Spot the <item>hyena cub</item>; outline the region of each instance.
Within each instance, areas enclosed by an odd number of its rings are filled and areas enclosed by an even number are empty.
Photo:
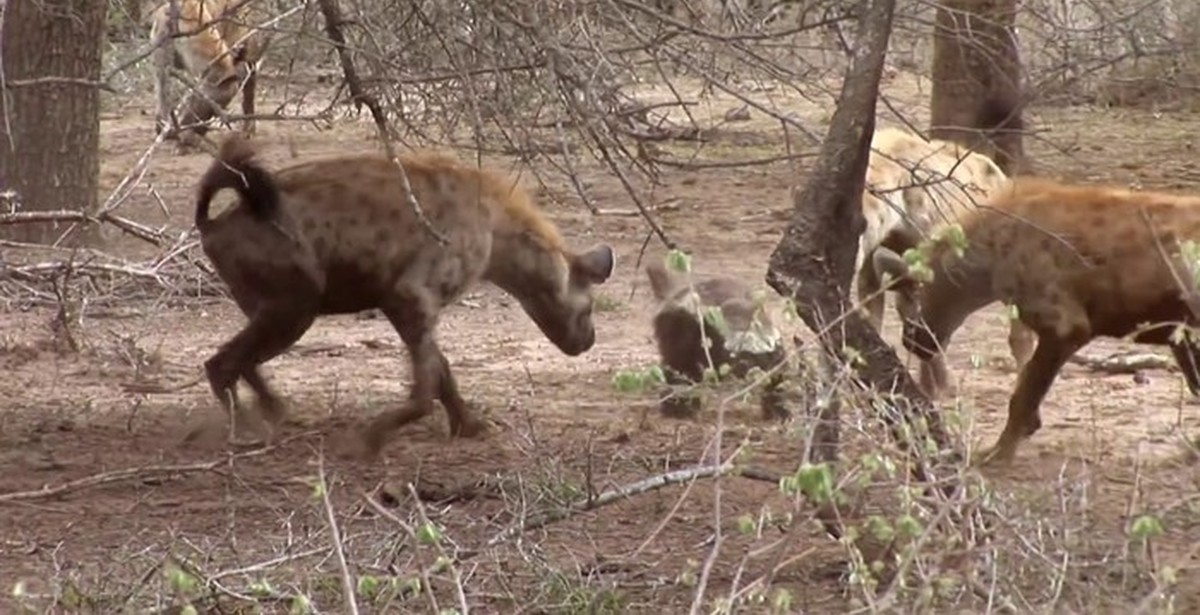
[[[737,280],[727,277],[716,277],[691,284],[683,273],[670,270],[661,262],[653,262],[645,268],[658,306],[653,319],[653,331],[668,388],[659,406],[662,415],[677,418],[694,416],[699,409],[699,400],[687,391],[676,391],[676,387],[693,385],[703,381],[705,372],[711,365],[720,374],[743,378],[755,367],[770,374],[759,399],[764,418],[785,419],[790,416],[783,385],[788,373],[780,364],[787,360],[787,352],[781,335],[765,306],[755,299],[749,287]]]

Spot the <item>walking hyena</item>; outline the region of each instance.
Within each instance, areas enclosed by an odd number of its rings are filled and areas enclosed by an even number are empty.
[[[870,255],[882,245],[901,255],[907,249],[916,247],[919,238],[956,221],[1006,185],[1009,179],[994,161],[983,155],[969,150],[953,142],[936,140],[928,141],[919,136],[897,128],[883,128],[874,133],[861,205],[868,225],[862,236],[857,261],[857,292],[869,320],[877,330],[882,327],[885,300],[880,279]],[[943,358],[940,354],[921,364],[920,384],[928,395],[935,397],[954,392]],[[1010,322],[1009,346],[1019,371],[1033,353],[1033,333],[1017,320]]]
[[[204,251],[250,322],[205,363],[210,386],[232,416],[239,413],[235,391],[239,376],[254,390],[270,425],[283,419],[284,407],[259,374],[258,366],[285,351],[305,333],[318,315],[352,313],[378,307],[400,335],[410,354],[413,377],[408,403],[376,417],[363,434],[366,455],[375,456],[392,431],[431,412],[435,394],[447,411],[451,434],[468,437],[483,431],[483,421],[469,413],[434,335],[440,312],[480,281],[490,281],[516,299],[546,337],[568,356],[580,355],[594,346],[593,286],[604,283],[614,270],[615,254],[606,244],[581,253],[572,250],[523,189],[494,172],[469,166],[443,154],[415,153],[400,157],[404,172],[384,155],[349,155],[301,163],[271,173],[255,160],[250,143],[235,134],[223,141],[217,157],[199,183],[195,219]],[[240,196],[238,204],[210,220],[210,201],[223,188],[233,188]]]
[[[1197,290],[1179,254],[1180,241],[1200,239],[1200,197],[1136,191],[1115,187],[1070,185],[1047,180],[1021,177],[989,201],[987,207],[968,212],[961,221],[968,245],[961,255],[945,243],[935,246],[930,261],[934,279],[926,283],[919,281],[899,254],[883,246],[873,254],[877,271],[897,277],[899,290],[909,298],[904,304],[904,347],[925,360],[946,344],[969,315],[1000,299],[1017,305],[1020,320],[1038,336],[1035,351],[1018,376],[1005,427],[996,444],[982,455],[982,460],[1008,463],[1015,455],[1019,442],[1041,428],[1040,404],[1066,360],[1096,337],[1130,337],[1137,343],[1169,345],[1193,395],[1200,395],[1200,383],[1195,370],[1200,349],[1186,338],[1172,338],[1176,323],[1197,324],[1198,318],[1186,302]]]
[[[255,114],[255,97],[259,66],[271,39],[271,33],[251,27],[263,16],[262,1],[248,0],[172,0],[157,7],[150,15],[150,42],[154,47],[156,110],[156,131],[167,131],[167,138],[178,138],[185,144],[206,133],[208,120],[224,111],[241,87],[243,116]],[[189,93],[180,115],[174,116],[174,102],[169,94],[169,74],[172,69],[183,71],[188,78],[197,81],[195,89]],[[256,126],[251,116],[242,120],[244,133],[253,133]]]
[[[782,387],[787,374],[783,368],[772,370],[788,359],[782,337],[765,305],[755,299],[749,288],[740,281],[727,277],[716,277],[690,285],[684,273],[669,270],[662,262],[653,262],[645,268],[652,292],[658,304],[653,320],[653,332],[668,385],[689,385],[701,382],[709,365],[718,370],[726,369],[735,377],[744,377],[755,367],[770,373],[760,400],[764,418],[785,418],[789,416]],[[689,395],[670,391],[659,404],[663,415],[676,417],[691,416],[698,410],[698,401]],[[719,320],[706,317],[706,310],[720,310]],[[704,340],[709,342],[706,355]]]

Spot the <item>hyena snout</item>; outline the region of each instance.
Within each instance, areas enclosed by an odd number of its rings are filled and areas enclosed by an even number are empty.
[[[556,346],[565,354],[569,356],[578,356],[588,351],[594,346],[596,339],[595,329],[590,313],[578,317],[570,324],[565,335],[555,342]]]

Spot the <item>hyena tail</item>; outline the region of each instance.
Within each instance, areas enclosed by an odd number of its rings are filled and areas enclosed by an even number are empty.
[[[233,189],[241,196],[242,205],[248,208],[252,215],[260,221],[271,221],[277,216],[280,206],[280,191],[272,175],[256,161],[254,148],[243,136],[234,134],[229,136],[222,142],[214,160],[199,182],[195,214],[195,225],[202,235],[210,226],[209,210],[211,201],[220,190],[227,188]]]

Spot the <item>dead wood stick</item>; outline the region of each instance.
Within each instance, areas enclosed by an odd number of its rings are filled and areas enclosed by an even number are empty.
[[[650,477],[600,494],[594,498],[585,499],[563,508],[538,515],[506,530],[495,536],[486,543],[485,548],[491,548],[526,531],[539,528],[570,517],[582,512],[598,508],[628,497],[692,480],[733,474],[756,480],[778,483],[781,476],[761,468],[738,467],[730,463],[725,464],[694,467],[674,471]]]
[[[1091,357],[1077,354],[1071,357],[1069,361],[1096,371],[1112,374],[1132,374],[1142,370],[1153,369],[1159,369],[1176,372],[1179,368],[1171,358],[1153,353],[1126,353],[1112,355],[1105,357]]]
[[[292,436],[277,443],[247,451],[233,453],[224,458],[208,462],[192,464],[148,466],[122,469],[93,475],[52,486],[48,485],[36,490],[13,492],[0,494],[0,503],[23,501],[52,497],[87,488],[156,476],[214,471],[219,467],[237,459],[244,459],[261,456],[296,438],[311,434],[306,433]]]
[[[0,214],[0,226],[48,222],[107,222],[134,236],[156,245],[160,245],[162,241],[160,233],[149,227],[109,212],[102,212],[94,216],[80,211],[64,210],[51,210],[49,211],[26,211]]]
[[[131,393],[151,394],[156,393],[171,393],[180,391],[198,385],[206,379],[203,375],[190,381],[181,384],[171,385],[143,382],[124,382],[119,385],[124,392]]]
[[[630,496],[648,492],[690,480],[731,474],[754,480],[778,484],[782,475],[763,468],[748,466],[740,467],[730,463],[688,468],[650,477],[578,502],[564,509],[542,514],[502,532],[490,539],[482,549],[462,549],[454,557],[444,556],[430,568],[420,570],[420,576],[428,586],[431,574],[439,573],[479,555],[485,549],[493,547],[526,531],[539,528],[571,517],[578,513],[599,508]],[[398,524],[414,537],[416,532],[409,524],[387,509],[368,493],[362,493],[363,498],[367,505],[384,517]],[[419,500],[419,496],[411,484],[407,487],[411,495]],[[824,512],[823,506],[818,516]]]
[[[329,486],[326,478],[323,453],[319,453],[318,460],[318,477],[323,511],[330,533],[330,537],[339,570],[345,605],[351,615],[358,615],[360,611],[356,599],[356,588],[346,557],[340,530],[329,495]]]

